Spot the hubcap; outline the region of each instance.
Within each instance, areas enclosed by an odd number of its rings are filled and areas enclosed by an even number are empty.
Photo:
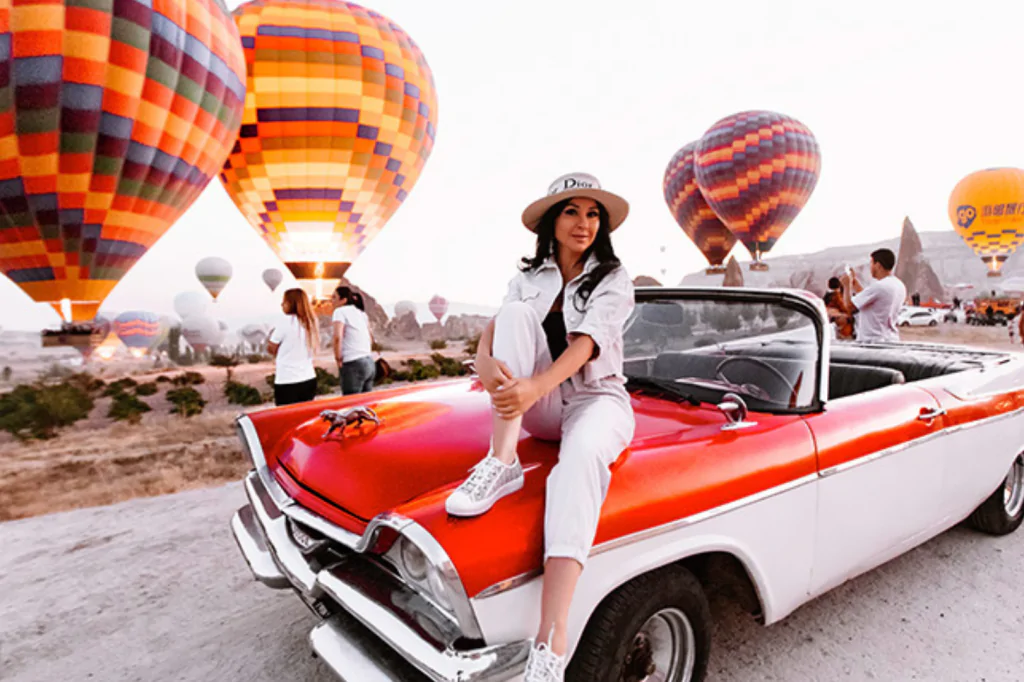
[[[1004,508],[1008,516],[1015,517],[1021,510],[1024,505],[1024,455],[1017,458],[1005,480],[1003,491]]]
[[[692,677],[696,659],[696,644],[693,628],[685,614],[677,608],[668,608],[657,612],[647,620],[634,637],[631,647],[626,656],[620,678],[621,682],[688,682]]]

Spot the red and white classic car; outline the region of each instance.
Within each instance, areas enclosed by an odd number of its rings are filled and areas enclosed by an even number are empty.
[[[636,438],[616,462],[596,539],[569,616],[572,657],[565,678],[578,682],[690,681],[704,679],[711,642],[707,594],[713,590],[730,593],[765,625],[776,622],[806,602],[966,519],[981,531],[1001,535],[1017,529],[1024,515],[1024,356],[939,345],[871,345],[830,343],[823,304],[806,292],[738,289],[638,289],[636,311],[625,327],[626,368],[636,419]],[[313,650],[344,680],[488,681],[519,679],[538,620],[545,478],[557,458],[557,445],[524,435],[518,447],[526,485],[477,519],[448,517],[443,501],[488,449],[490,417],[489,397],[472,378],[390,390],[250,413],[237,421],[253,469],[244,482],[249,501],[231,521],[235,537],[256,579],[271,587],[291,589],[323,620],[309,634]]]

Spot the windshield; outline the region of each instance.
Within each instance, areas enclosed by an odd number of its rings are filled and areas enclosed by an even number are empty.
[[[742,396],[752,409],[783,411],[806,409],[815,405],[819,351],[817,328],[811,316],[792,303],[725,300],[711,300],[706,296],[699,298],[657,298],[638,301],[633,315],[627,322],[624,334],[626,374],[631,377],[648,377],[678,384],[681,391],[706,401],[718,401],[725,392],[735,392]]]

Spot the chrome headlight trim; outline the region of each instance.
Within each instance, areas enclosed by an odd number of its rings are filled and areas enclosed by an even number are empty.
[[[444,587],[450,607],[443,607],[446,612],[452,613],[463,634],[468,638],[483,640],[482,632],[457,570],[440,543],[425,529],[416,522],[399,514],[387,512],[374,517],[368,524],[361,536],[346,530],[297,504],[278,483],[269,469],[255,426],[247,415],[240,415],[236,420],[236,427],[245,450],[260,480],[273,503],[280,512],[298,522],[307,525],[325,536],[358,553],[366,553],[375,542],[382,529],[391,529],[415,545],[426,557],[428,564],[437,571],[436,582]],[[415,582],[408,581],[428,598],[438,602],[431,594],[431,589]],[[409,580],[403,573],[403,580]],[[400,559],[391,563],[400,563]]]

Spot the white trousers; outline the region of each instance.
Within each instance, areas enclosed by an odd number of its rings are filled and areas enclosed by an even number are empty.
[[[545,518],[545,561],[550,557],[571,558],[584,565],[594,540],[602,506],[610,480],[610,466],[631,442],[634,430],[634,418],[628,395],[620,384],[579,391],[567,380],[557,389],[543,397],[523,416],[523,428],[535,437],[544,440],[561,440],[558,462],[547,479]],[[506,364],[516,377],[532,377],[548,369],[553,364],[545,333],[538,315],[527,303],[512,302],[504,304],[496,316],[492,355]]]

